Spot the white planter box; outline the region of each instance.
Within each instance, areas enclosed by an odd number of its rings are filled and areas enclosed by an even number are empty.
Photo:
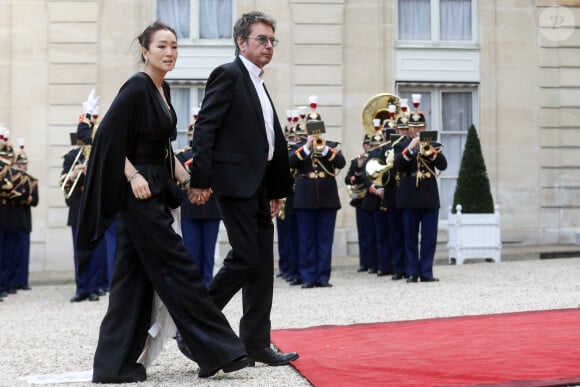
[[[448,222],[448,247],[449,263],[462,264],[467,259],[491,259],[495,262],[501,262],[501,243],[500,220],[499,205],[495,205],[495,212],[491,214],[465,214],[461,213],[461,205],[456,205],[457,210],[456,214],[451,214],[451,206],[449,207]]]

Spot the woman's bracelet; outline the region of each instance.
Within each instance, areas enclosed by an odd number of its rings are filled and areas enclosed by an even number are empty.
[[[138,169],[137,171],[136,169],[127,179],[128,182],[131,182],[139,173]]]

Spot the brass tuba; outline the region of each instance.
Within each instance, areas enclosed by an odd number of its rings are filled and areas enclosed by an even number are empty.
[[[386,93],[381,93],[370,98],[365,104],[362,111],[362,121],[365,132],[370,135],[374,135],[376,131],[373,123],[373,119],[379,118],[382,121],[390,117],[389,112],[389,105],[396,105],[396,110],[395,114],[397,115],[401,112],[400,105],[400,97],[394,94]],[[382,186],[388,182],[390,178],[390,174],[389,170],[393,167],[394,160],[394,156],[391,151],[390,154],[385,154],[387,161],[385,164],[381,159],[375,158],[368,160],[365,167],[365,172],[374,185]],[[383,175],[387,174],[385,179]],[[394,147],[396,143],[392,145]]]
[[[383,123],[383,120],[389,118],[389,111],[388,109],[391,104],[396,106],[396,115],[400,114],[400,97],[396,95],[388,93],[381,93],[372,97],[364,104],[362,112],[362,119],[363,127],[366,133],[372,136],[376,133],[373,123],[373,119],[379,118]]]

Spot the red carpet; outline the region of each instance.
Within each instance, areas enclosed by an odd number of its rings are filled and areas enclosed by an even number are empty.
[[[281,351],[298,351],[301,357],[293,363],[295,368],[315,386],[524,386],[528,387],[580,384],[580,309],[559,310],[448,318],[384,323],[362,324],[347,326],[324,326],[301,329],[276,330],[272,332],[272,341]]]

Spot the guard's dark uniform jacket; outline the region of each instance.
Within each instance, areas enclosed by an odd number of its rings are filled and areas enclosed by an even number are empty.
[[[372,191],[379,188],[382,188],[382,185],[378,186],[373,184],[370,178],[366,173],[366,166],[369,160],[376,158],[381,159],[381,156],[384,160],[384,146],[381,146],[370,151],[367,159],[363,167],[365,171],[363,181],[363,183],[366,187],[368,191],[363,200],[361,206],[362,209],[369,211],[377,211],[382,209],[381,204],[382,200],[380,196],[375,195]]]
[[[352,187],[351,200],[349,204],[356,208],[360,208],[362,204],[364,197],[368,194],[365,186],[364,185],[364,162],[362,167],[358,167],[357,157],[356,159],[351,160],[347,174],[345,177],[345,184]]]
[[[67,225],[73,227],[77,227],[78,223],[78,217],[81,201],[82,192],[84,184],[85,175],[81,174],[78,178],[79,179],[72,193],[69,198],[65,197],[65,201],[69,209],[67,220]],[[63,156],[63,169],[61,175],[62,176],[66,175],[71,168],[75,159],[79,152],[81,152],[79,159],[79,163],[84,163],[86,160],[80,148],[73,149]],[[66,184],[73,184],[70,181]]]
[[[427,208],[436,209],[440,208],[440,203],[439,194],[436,177],[437,172],[447,169],[447,161],[443,153],[439,153],[434,160],[420,156],[417,149],[413,154],[407,153],[407,157],[411,160],[406,160],[402,152],[396,154],[395,161],[395,167],[399,174],[400,179],[397,206],[400,208]],[[432,145],[436,148],[441,148],[440,144],[432,141]],[[404,145],[405,148],[410,141],[409,139]]]
[[[299,144],[294,152],[290,152],[290,168],[296,168],[295,196],[293,205],[295,209],[314,209],[325,208],[340,209],[341,207],[338,191],[337,184],[335,177],[338,169],[342,168],[346,165],[346,161],[341,151],[334,150],[339,144],[335,142],[326,142],[330,149],[325,156],[319,155],[315,155],[312,151],[308,156],[304,151],[303,144]]]

